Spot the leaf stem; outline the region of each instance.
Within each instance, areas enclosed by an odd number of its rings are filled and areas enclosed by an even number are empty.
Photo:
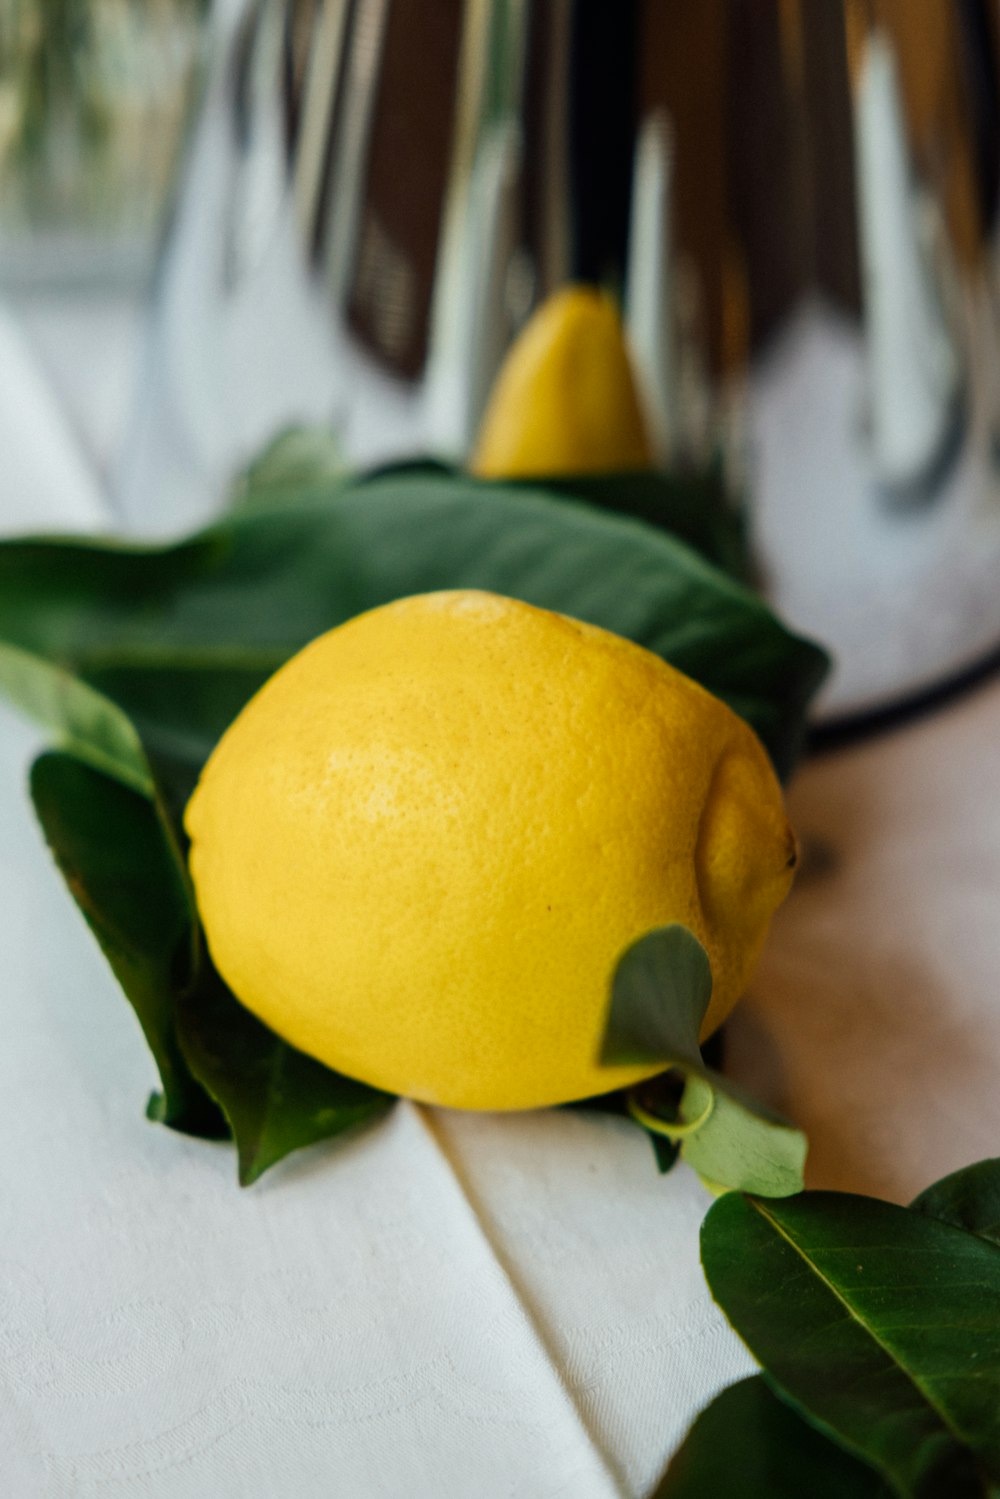
[[[626,1105],[631,1116],[644,1128],[650,1132],[677,1141],[690,1137],[703,1127],[712,1113],[715,1105],[715,1093],[713,1088],[707,1087],[707,1103],[694,1120],[682,1122],[670,1122],[647,1110],[638,1102],[637,1089],[633,1088],[626,1094]]]

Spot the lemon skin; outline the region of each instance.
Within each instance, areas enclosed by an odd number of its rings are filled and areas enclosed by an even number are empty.
[[[281,669],[240,713],[211,756],[186,813],[191,873],[211,955],[238,999],[288,1042],[337,1070],[399,1095],[464,1109],[525,1109],[585,1097],[640,1080],[656,1069],[600,1066],[597,1059],[615,966],[625,947],[653,927],[682,921],[708,948],[715,982],[704,1033],[719,1025],[745,986],[773,913],[789,887],[795,844],[767,755],[748,726],[708,692],[642,648],[603,630],[496,595],[461,590],[408,598],[361,615],[314,641]]]
[[[642,414],[626,339],[617,308],[608,295],[594,288],[573,284],[552,295],[536,311],[510,349],[498,375],[484,415],[470,467],[481,478],[519,478],[593,473],[650,468],[654,458]]]

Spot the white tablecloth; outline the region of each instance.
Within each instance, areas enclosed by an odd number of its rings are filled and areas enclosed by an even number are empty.
[[[647,1142],[623,1121],[568,1111],[510,1117],[458,1115],[401,1105],[387,1121],[348,1143],[318,1146],[241,1193],[229,1148],[188,1140],[143,1120],[142,1105],[155,1077],[136,1024],[44,849],[23,786],[37,734],[0,709],[0,1213],[0,1492],[15,1499],[330,1499],[504,1499],[644,1495],[699,1407],[752,1364],[710,1300],[698,1266],[697,1229],[710,1200],[686,1167],[659,1178]],[[810,1131],[810,1182],[904,1199],[941,1173],[997,1150],[1000,941],[999,684],[993,683],[919,724],[807,765],[792,792],[792,814],[811,851],[801,881],[779,917],[752,994],[730,1027],[731,1068]],[[0,526],[93,524],[99,517],[83,466],[77,490],[53,406],[46,443],[24,433],[46,402],[18,411],[12,396],[29,364],[25,346],[0,323],[0,429],[26,438],[5,451]],[[27,517],[11,497],[36,495]]]

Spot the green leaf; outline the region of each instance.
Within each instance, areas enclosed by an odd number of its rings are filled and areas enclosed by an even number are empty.
[[[883,1201],[844,1194],[812,1192],[778,1202],[730,1193],[711,1208],[701,1230],[702,1263],[714,1296],[775,1387],[816,1425],[878,1469],[898,1494],[923,1499],[943,1494],[955,1499],[988,1494],[1000,1479],[1000,1261],[995,1245],[949,1224]]]
[[[719,463],[702,470],[673,472],[635,470],[613,474],[543,477],[533,481],[533,487],[559,493],[612,512],[637,519],[675,535],[732,576],[746,582],[752,574],[744,513],[733,504]]]
[[[751,1376],[725,1389],[697,1418],[650,1499],[805,1499],[891,1499],[892,1492],[878,1474],[814,1429],[771,1391],[761,1376]]]
[[[190,660],[174,666],[151,662],[142,665],[99,668],[90,673],[90,683],[121,709],[146,750],[146,757],[154,766],[158,790],[168,805],[175,826],[180,829],[183,811],[209,755],[235,716],[273,672],[265,665]]]
[[[612,986],[611,1002],[600,1060],[609,1065],[642,1065],[661,1061],[700,1072],[703,1068],[699,1036],[712,993],[711,967],[706,950],[690,930],[680,924],[672,924],[646,934],[627,949],[618,962]]]
[[[954,1225],[1000,1246],[1000,1157],[981,1161],[947,1176],[922,1192],[910,1206],[913,1210]]]
[[[48,842],[72,894],[88,922],[135,1011],[159,1071],[164,1094],[151,1103],[151,1115],[174,1128],[211,1138],[226,1133],[221,1115],[189,1069],[176,1032],[174,994],[191,976],[192,946],[191,916],[187,895],[152,800],[63,752],[51,751],[35,760],[30,781],[33,803]]]
[[[709,1078],[714,1094],[712,1111],[704,1124],[681,1147],[681,1154],[710,1187],[753,1191],[768,1197],[785,1197],[801,1190],[808,1144],[804,1134],[738,1089],[731,1081],[717,1075]],[[694,1078],[688,1080],[681,1106],[681,1121],[698,1119],[703,1110]]]
[[[0,545],[0,640],[66,669],[89,684],[147,670],[157,674],[159,704],[144,704],[151,719],[168,729],[179,712],[193,728],[181,681],[208,672],[240,678],[245,689],[321,632],[366,609],[415,592],[471,586],[503,593],[601,625],[645,645],[730,703],[758,731],[781,774],[788,773],[801,746],[805,710],[827,667],[823,651],[788,632],[760,600],[674,538],[641,523],[531,489],[478,483],[429,469],[339,483],[311,483],[295,497],[235,512],[194,540],[166,548],[128,547],[77,541],[11,541]],[[158,750],[155,737],[143,741],[151,756]]]
[[[63,752],[42,754],[32,769],[31,788],[35,808],[61,871],[136,1012],[160,1074],[163,1092],[150,1101],[149,1116],[182,1131],[212,1139],[227,1135],[227,1119],[238,1147],[241,1182],[250,1183],[291,1151],[335,1135],[384,1112],[392,1100],[365,1085],[342,1077],[293,1049],[241,1007],[213,969],[198,934],[190,894],[154,801]]]
[[[383,1115],[396,1099],[335,1072],[285,1043],[239,1004],[214,970],[206,966],[197,988],[179,998],[177,1009],[179,1032],[184,1052],[194,1071],[222,1107],[237,1144],[241,1185],[251,1185],[270,1167],[295,1150],[338,1135]]]
[[[153,795],[153,781],[150,767],[134,725],[115,703],[73,675],[71,671],[28,650],[0,643],[0,687],[17,707],[41,725],[55,732],[63,745],[77,757],[145,795]]]
[[[785,1196],[801,1190],[807,1145],[805,1136],[704,1063],[698,1040],[711,995],[711,971],[706,951],[690,931],[681,925],[671,925],[645,934],[621,957],[615,974],[601,1058],[608,1065],[662,1064],[683,1075],[684,1087],[676,1117],[664,1118],[658,1102],[659,1081],[640,1086],[631,1093],[633,1115],[648,1129],[680,1140],[680,1155],[713,1187],[754,1191],[767,1196]]]
[[[570,498],[616,514],[643,521],[684,541],[708,560],[741,581],[751,581],[753,574],[744,511],[735,504],[720,461],[699,469],[670,470],[628,470],[614,473],[540,475],[528,480],[497,480],[474,478],[437,460],[417,459],[394,463],[365,477],[437,474],[479,484],[486,491],[494,487],[524,487]]]
[[[659,1133],[651,1133],[647,1131],[654,1154],[658,1170],[662,1174],[666,1174],[672,1169],[680,1155],[680,1144]]]
[[[331,480],[338,481],[348,475],[349,466],[340,441],[333,431],[326,427],[293,425],[277,435],[241,474],[233,486],[230,499],[233,506],[250,505],[287,495],[292,500],[303,484]]]

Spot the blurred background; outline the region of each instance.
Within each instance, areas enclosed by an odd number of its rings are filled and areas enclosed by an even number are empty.
[[[208,0],[1,0],[0,19],[0,265],[5,285],[29,289],[46,285],[139,286],[148,280],[197,87]]]
[[[705,501],[743,516],[755,580],[793,624],[831,645],[837,662],[820,711],[831,721],[883,709],[967,670],[1000,647],[1000,329],[997,252],[1000,127],[997,0],[564,0],[0,0],[0,452],[0,525],[44,524],[46,491],[76,465],[96,521],[141,534],[170,534],[206,520],[223,501],[234,472],[289,422],[327,425],[356,464],[422,453],[465,462],[505,350],[557,287],[582,281],[609,289],[620,308],[657,466],[698,484]]]
[[[0,470],[0,527],[44,525],[67,491],[79,494],[83,515],[107,523],[107,496],[128,424],[152,286],[189,134],[207,74],[209,51],[208,0],[0,0],[0,429],[6,460]]]

